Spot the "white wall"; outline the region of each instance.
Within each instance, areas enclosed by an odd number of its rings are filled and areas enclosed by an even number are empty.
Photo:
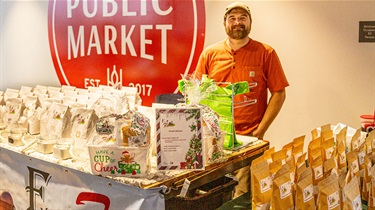
[[[360,128],[360,114],[373,114],[375,107],[375,43],[358,43],[359,21],[375,21],[375,0],[361,1],[285,1],[247,1],[252,11],[253,21],[251,37],[257,40],[262,41],[274,47],[278,53],[291,86],[287,88],[287,99],[281,112],[264,138],[270,140],[272,145],[279,149],[294,138],[303,135],[309,140],[311,130],[322,125],[342,123],[355,128]],[[9,88],[18,88],[22,85],[33,86],[37,84],[52,85],[59,85],[49,53],[47,20],[48,2],[27,0],[19,1],[11,1],[1,0],[0,51],[0,91]],[[224,7],[231,1],[209,0],[206,4],[206,46],[226,37],[222,23]]]

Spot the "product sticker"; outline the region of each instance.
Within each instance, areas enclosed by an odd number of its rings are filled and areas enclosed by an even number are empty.
[[[340,153],[339,157],[340,165],[343,164],[347,163],[346,162],[346,154],[344,150],[342,153]]]
[[[339,192],[337,191],[331,194],[327,197],[328,208],[329,210],[332,209],[336,208],[339,204]]]
[[[322,177],[323,175],[323,166],[319,166],[315,168],[314,167],[314,172],[315,180],[316,180]]]
[[[361,210],[362,208],[362,204],[361,197],[359,194],[352,202],[352,204],[353,210]]]
[[[291,195],[292,184],[291,181],[289,181],[283,184],[279,187],[280,193],[280,198],[283,199],[288,196]]]
[[[355,161],[351,162],[351,165],[352,173],[355,173],[359,171],[359,167],[358,162],[356,159]]]
[[[359,153],[358,154],[358,158],[360,165],[364,164],[364,160],[365,152],[363,150]]]
[[[309,201],[314,197],[313,186],[311,183],[310,185],[303,189],[303,199],[304,203],[308,202]]]
[[[260,179],[261,193],[265,193],[266,192],[272,188],[272,180],[271,176],[269,176],[265,178],[261,180]]]
[[[326,155],[325,153],[326,157],[327,160],[331,158],[333,154],[334,150],[334,147],[329,147],[331,148],[326,149]]]

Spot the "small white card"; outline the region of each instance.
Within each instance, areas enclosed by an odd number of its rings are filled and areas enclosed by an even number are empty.
[[[203,148],[204,144],[202,138],[202,117],[200,108],[155,108],[156,119],[155,123],[156,127],[156,136],[157,166],[158,170],[204,170],[204,152]]]

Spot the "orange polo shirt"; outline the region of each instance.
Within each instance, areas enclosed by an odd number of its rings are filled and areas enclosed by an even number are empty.
[[[243,102],[246,96],[247,100],[258,99],[255,104],[234,108],[234,116],[236,131],[239,134],[250,134],[259,124],[266,110],[268,102],[268,93],[267,89],[272,93],[283,89],[289,85],[278,57],[274,49],[266,44],[250,39],[249,43],[235,52],[227,45],[225,40],[212,45],[203,50],[194,73],[194,77],[201,78],[201,74],[206,74],[216,82],[229,82],[234,83],[242,81],[248,81],[250,86],[256,83],[256,86],[251,88],[249,93],[237,95],[234,100],[235,102]]]

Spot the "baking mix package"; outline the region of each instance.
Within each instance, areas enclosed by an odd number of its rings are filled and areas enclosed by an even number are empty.
[[[312,172],[311,168],[306,168],[299,178],[296,182],[295,203],[295,209],[297,210],[310,209],[316,209],[316,205],[315,204],[313,187],[312,176]]]
[[[273,183],[271,175],[269,169],[269,165],[267,161],[268,160],[264,160],[255,165],[253,164],[252,163],[250,170],[251,174],[251,189],[252,195],[251,199],[252,207],[253,210],[262,209],[270,209],[271,202],[272,198],[272,183]]]
[[[294,209],[294,205],[293,194],[294,196],[293,184],[291,180],[290,173],[289,165],[285,164],[277,171],[273,179],[272,190],[272,194],[271,205],[272,209],[276,209],[285,210]]]
[[[318,183],[318,190],[317,205],[318,209],[326,209],[330,210],[335,209],[339,210],[340,208],[340,191],[338,181],[338,176],[335,174],[333,174],[328,177],[322,180]]]

